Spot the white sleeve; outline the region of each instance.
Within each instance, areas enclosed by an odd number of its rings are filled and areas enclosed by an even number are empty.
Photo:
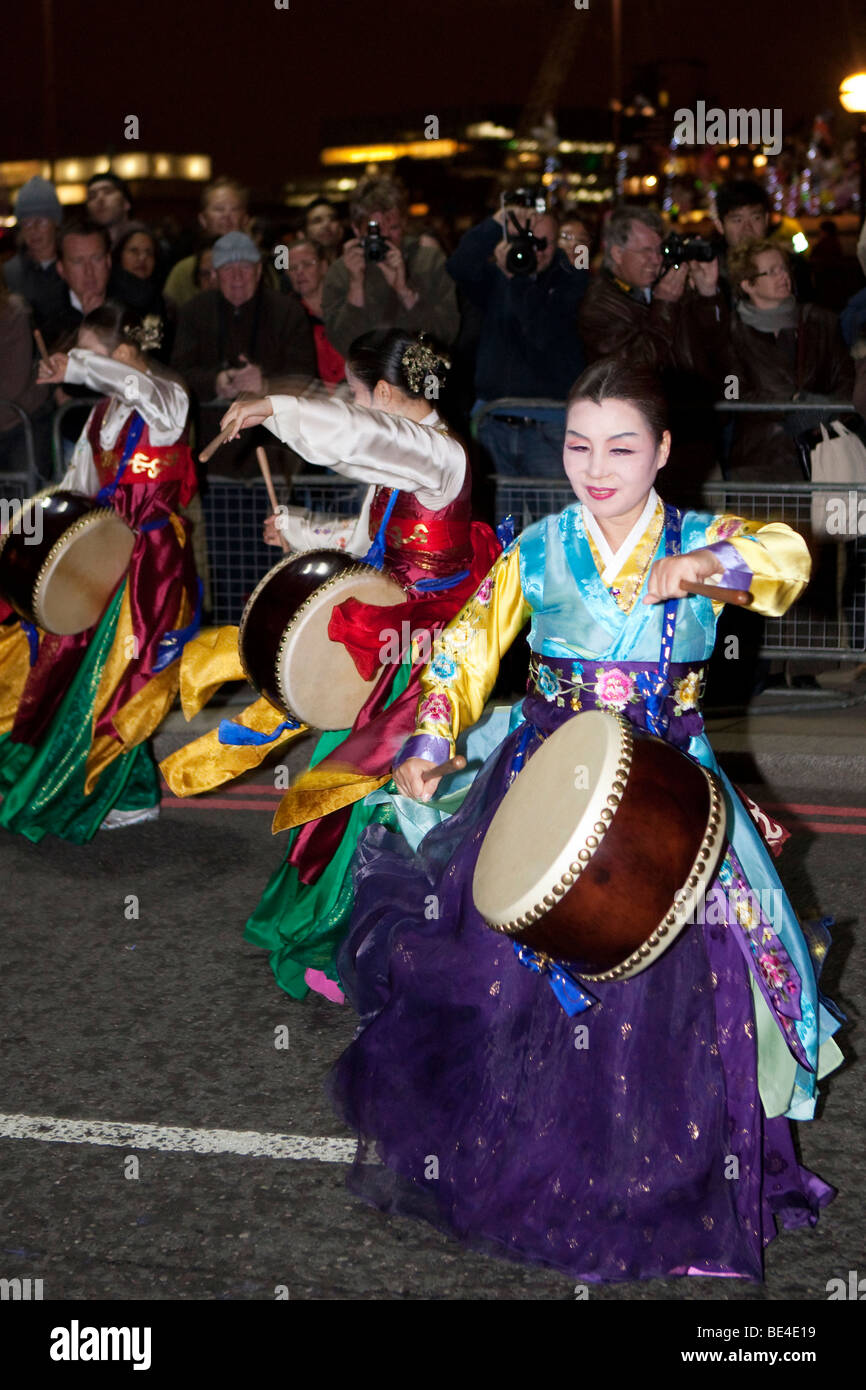
[[[274,414],[264,422],[274,435],[310,462],[329,467],[343,476],[413,493],[424,506],[436,512],[457,497],[465,479],[466,455],[457,440],[429,426],[401,417],[334,399],[320,400],[277,395],[269,398]]]
[[[79,492],[91,497],[95,496],[100,486],[89,440],[88,432],[92,416],[92,412],[75,445],[70,464],[59,485],[61,489]]]
[[[178,440],[185,426],[189,405],[187,392],[179,382],[155,373],[143,373],[126,364],[88,350],[75,348],[69,352],[65,381],[85,386],[95,391],[117,397],[135,408],[146,422],[152,443],[157,446],[171,445]]]
[[[278,528],[286,537],[293,550],[304,551],[320,548],[340,549],[357,556],[363,556],[369,548],[369,512],[375,488],[370,487],[359,515],[347,518],[336,518],[332,514],[315,512],[295,507],[285,507],[279,511],[277,524]]]

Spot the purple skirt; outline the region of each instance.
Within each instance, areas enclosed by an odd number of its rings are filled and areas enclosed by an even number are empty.
[[[349,1188],[385,1211],[423,1218],[473,1248],[539,1263],[587,1281],[618,1281],[696,1273],[762,1278],[762,1250],[775,1234],[774,1215],[788,1226],[813,1224],[834,1190],[798,1164],[787,1119],[765,1117],[758,1092],[755,1029],[748,972],[741,949],[726,928],[693,923],[649,970],[629,981],[597,987],[598,1004],[569,1018],[546,981],[519,963],[510,940],[489,930],[474,907],[471,889],[476,859],[487,827],[507,787],[519,729],[481,771],[459,813],[427,835],[414,856],[401,838],[376,825],[362,839],[355,862],[355,910],[339,963],[342,982],[361,1019],[360,1033],[334,1066],[330,1086],[336,1109],[360,1137]]]

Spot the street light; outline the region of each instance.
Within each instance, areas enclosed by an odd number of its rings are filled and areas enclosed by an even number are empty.
[[[866,217],[866,120],[863,115],[866,111],[866,72],[857,72],[846,77],[840,85],[839,94],[840,103],[846,111],[860,115],[857,138],[859,171],[859,199],[861,228]]]

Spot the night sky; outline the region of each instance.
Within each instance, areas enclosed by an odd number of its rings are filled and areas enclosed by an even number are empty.
[[[565,87],[563,105],[605,106],[610,94],[611,0],[589,0],[589,10],[575,11],[571,0],[342,0],[289,0],[290,10],[276,10],[272,0],[93,0],[75,5],[54,1],[60,155],[97,153],[110,145],[130,150],[122,139],[124,115],[139,115],[142,150],[211,153],[215,172],[233,172],[261,189],[278,187],[291,174],[316,173],[321,119],[417,110],[419,125],[426,114],[488,102],[519,103],[526,98],[560,13],[566,7],[583,34]],[[707,99],[721,105],[782,107],[786,130],[823,108],[838,111],[838,80],[858,65],[856,35],[866,33],[866,6],[858,0],[833,0],[823,9],[810,0],[623,0],[623,66],[626,79],[635,66],[658,58],[697,58],[707,62]],[[41,3],[6,11],[0,106],[0,159],[43,154]]]

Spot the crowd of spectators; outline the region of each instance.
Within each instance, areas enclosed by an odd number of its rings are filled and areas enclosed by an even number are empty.
[[[31,178],[16,197],[18,248],[0,269],[0,397],[26,413],[34,426],[44,476],[52,411],[75,392],[35,387],[35,328],[52,352],[69,346],[84,314],[110,300],[162,320],[162,357],[186,380],[195,401],[198,445],[215,435],[224,402],[242,394],[319,388],[344,393],[347,349],[363,333],[386,326],[425,332],[452,356],[451,398],[438,406],[465,435],[474,416],[479,447],[478,471],[521,476],[562,476],[562,402],[584,366],[601,357],[620,356],[651,366],[663,376],[672,403],[680,467],[665,470],[671,487],[715,469],[742,480],[802,481],[804,426],[815,422],[781,408],[792,401],[848,403],[866,393],[851,351],[866,328],[864,275],[844,257],[833,222],[824,222],[810,258],[793,257],[773,232],[769,200],[760,184],[738,181],[718,190],[709,259],[683,259],[664,250],[668,227],[652,208],[622,203],[595,225],[583,211],[511,204],[508,199],[457,237],[444,219],[412,223],[403,186],[388,177],[368,178],[358,186],[345,214],[327,199],[316,199],[283,229],[253,217],[246,188],[233,178],[219,178],[203,190],[196,227],[174,242],[136,217],[130,189],[116,174],[99,174],[87,185],[86,206],[65,217],[54,189],[44,178]],[[0,469],[22,469],[24,429],[16,409],[0,405]],[[243,476],[254,471],[255,432],[219,455],[219,472]],[[780,403],[778,414],[740,415],[728,426],[712,407],[721,400]],[[73,410],[64,419],[63,435],[70,447],[81,422]]]

